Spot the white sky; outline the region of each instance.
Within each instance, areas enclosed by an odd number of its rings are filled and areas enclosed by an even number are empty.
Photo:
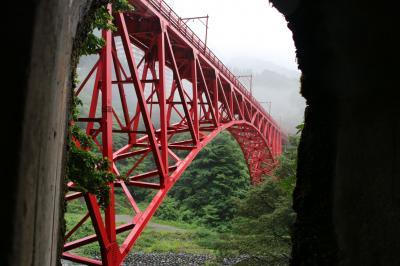
[[[272,7],[267,0],[248,0],[244,1],[232,0],[165,0],[181,18],[210,15],[209,22],[208,45],[215,54],[225,63],[230,61],[236,57],[245,57],[249,58],[262,59],[292,70],[297,70],[297,65],[295,62],[295,49],[291,31],[287,28],[287,24],[282,14]],[[205,27],[199,22],[190,22],[188,25],[204,40]]]

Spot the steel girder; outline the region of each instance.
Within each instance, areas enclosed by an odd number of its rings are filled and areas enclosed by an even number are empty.
[[[153,0],[131,0],[136,10],[130,13],[113,13],[118,31],[103,31],[102,35],[105,40],[105,45],[92,68],[76,91],[76,95],[86,94],[90,101],[87,114],[77,120],[86,127],[86,133],[94,139],[103,155],[112,161],[112,171],[120,178],[110,185],[110,203],[103,212],[95,196],[74,191],[74,184],[70,182],[66,201],[82,199],[86,202],[88,213],[66,234],[62,258],[90,265],[120,265],[170,189],[200,151],[220,132],[227,129],[237,140],[242,150],[248,166],[252,183],[260,183],[262,175],[269,175],[276,165],[275,158],[281,154],[282,134],[277,124],[236,78],[164,2]],[[116,226],[115,190],[120,190],[132,208],[133,214],[130,222]],[[74,252],[77,248],[96,242],[100,245],[101,260],[83,257]],[[139,208],[133,192],[137,188],[155,191],[152,201],[145,207]],[[90,218],[94,229],[94,234],[72,241],[68,239]],[[141,170],[146,158],[152,162],[153,168],[145,172]],[[118,244],[117,234],[128,232],[122,243]],[[128,168],[123,174],[120,168]],[[118,146],[123,141],[124,146]]]

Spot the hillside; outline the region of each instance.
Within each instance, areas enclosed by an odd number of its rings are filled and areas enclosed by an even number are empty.
[[[301,73],[297,70],[290,69],[262,60],[255,58],[242,58],[238,57],[230,60],[229,66],[236,75],[246,75],[253,74],[253,93],[256,99],[262,102],[272,102],[271,107],[271,113],[273,117],[287,133],[293,134],[297,133],[295,127],[303,121],[305,101],[300,94],[300,77]],[[249,89],[249,83],[248,79],[241,79],[242,83]],[[264,108],[269,112],[270,105],[263,103]]]

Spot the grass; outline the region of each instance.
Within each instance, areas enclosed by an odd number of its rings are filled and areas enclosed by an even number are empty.
[[[118,191],[118,192],[115,193],[115,210],[117,214],[122,214],[131,215],[133,214],[133,210],[125,195]],[[67,209],[67,213],[84,214],[87,210],[86,205],[84,201],[79,199],[80,200],[75,200],[68,202]],[[143,211],[147,207],[149,203],[145,202],[138,202],[138,207]]]
[[[162,228],[151,228],[147,227],[142,233],[135,245],[133,249],[136,252],[142,252],[146,253],[159,252],[185,253],[192,254],[204,254],[215,255],[216,252],[214,248],[218,238],[217,233],[211,231],[207,229],[194,224],[190,224],[179,221],[168,221],[162,220],[154,216],[151,221],[153,223],[171,226],[182,230],[173,231],[169,230],[167,231]],[[69,203],[65,214],[65,218],[67,227],[67,232],[83,217],[86,212],[86,207],[84,203],[76,200]],[[95,233],[89,218],[81,228],[72,235],[67,241],[75,240]],[[98,256],[100,252],[97,242],[85,246],[76,250],[77,254],[91,257]],[[116,205],[116,210],[118,214],[131,214],[132,212],[129,203]],[[128,231],[118,235],[117,240],[120,245],[128,235]],[[144,208],[144,202],[143,205],[139,204],[139,208]],[[123,195],[116,194],[116,197],[123,197]],[[122,202],[120,199],[116,201]]]
[[[214,250],[207,247],[198,242],[198,236],[196,231],[186,231],[170,232],[151,229],[147,227],[141,235],[136,244],[134,249],[137,253],[139,251],[148,253],[153,252],[167,252],[178,253],[201,254],[214,254]]]
[[[68,242],[76,240],[82,238],[82,237],[91,235],[95,233],[90,219],[88,219],[68,240]],[[97,242],[95,242],[74,250],[74,253],[85,256],[93,257],[100,254],[100,250],[99,246]],[[64,215],[66,223],[66,231],[69,232],[82,218],[85,215],[81,213],[72,213],[68,212]]]
[[[186,223],[182,221],[163,220],[157,217],[152,217],[151,222],[164,225],[172,226],[180,229],[189,230],[201,229],[202,227],[199,226],[195,224],[190,223]]]

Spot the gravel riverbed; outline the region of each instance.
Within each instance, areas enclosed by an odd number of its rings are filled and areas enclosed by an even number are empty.
[[[196,254],[176,253],[142,253],[139,252],[135,253],[130,253],[126,258],[122,266],[205,266],[206,262],[213,259],[213,257],[209,255]],[[222,265],[234,265],[248,257],[246,256],[240,256],[240,257],[224,259]],[[62,261],[62,266],[77,266],[82,264],[73,263],[68,261]]]
[[[206,262],[213,259],[213,257],[209,255],[194,254],[176,253],[131,253],[127,257],[123,266],[145,266],[143,265],[155,266],[202,266],[206,264]],[[228,265],[226,266],[234,265],[240,262],[244,259],[248,258],[248,256],[238,256],[240,257],[228,258],[223,259],[222,265]]]
[[[206,261],[212,259],[212,257],[208,255],[191,254],[179,253],[132,253],[127,256],[123,265],[126,266],[145,266],[143,265],[178,266],[184,265],[191,266],[196,266],[205,265]]]

